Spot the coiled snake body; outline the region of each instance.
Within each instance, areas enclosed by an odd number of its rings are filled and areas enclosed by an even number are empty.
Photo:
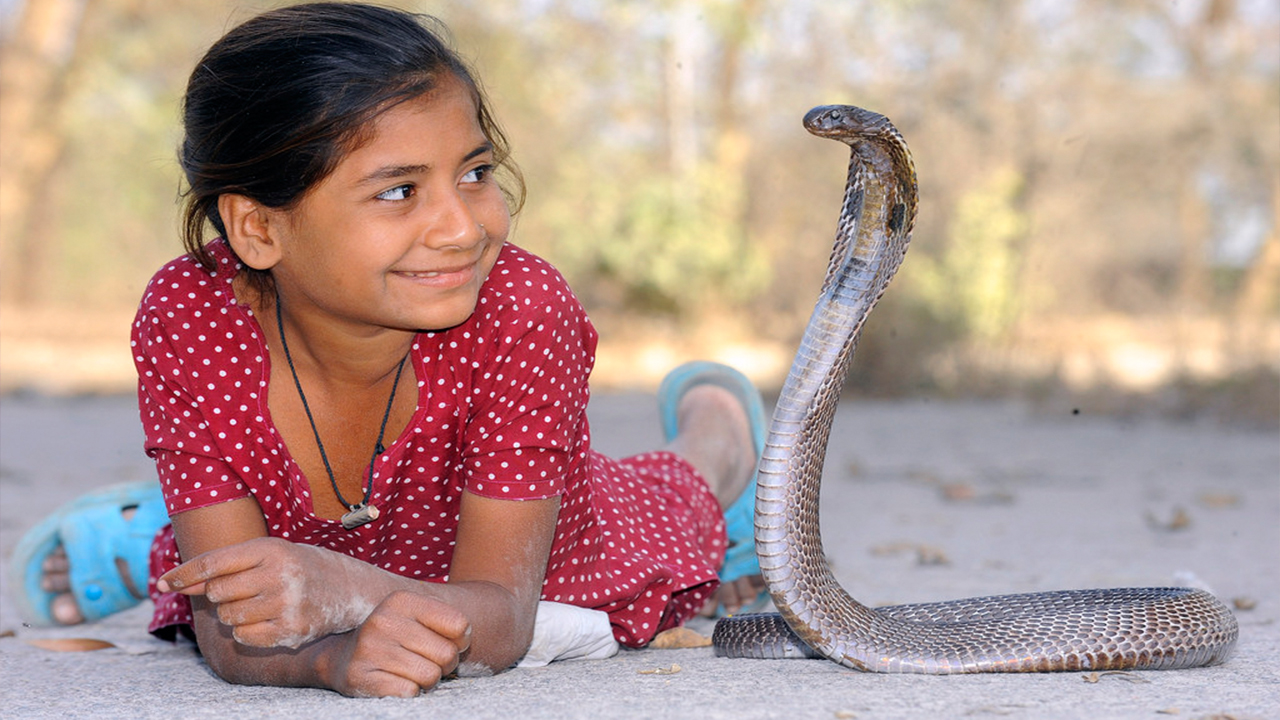
[[[1239,631],[1230,610],[1207,592],[1179,587],[1045,592],[877,608],[863,606],[842,589],[825,562],[819,530],[818,496],[828,436],[844,378],[865,319],[903,260],[915,218],[917,199],[915,167],[903,138],[885,117],[852,106],[825,106],[812,109],[803,121],[810,133],[846,142],[852,151],[846,191],[826,279],[779,400],[759,464],[755,517],[755,542],[763,576],[779,613],[722,618],[712,637],[719,654],[737,657],[819,656],[864,671],[934,673],[1180,668],[1219,663],[1231,654]]]

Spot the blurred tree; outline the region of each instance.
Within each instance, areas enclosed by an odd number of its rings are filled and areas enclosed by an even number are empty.
[[[684,318],[710,315],[712,307],[741,303],[765,287],[770,279],[765,250],[747,232],[749,135],[733,105],[740,80],[740,62],[759,1],[742,5],[716,0],[671,0],[643,9],[621,4],[589,6],[573,3],[547,9],[523,40],[539,60],[513,59],[520,67],[498,67],[495,78],[537,67],[531,78],[517,77],[505,84],[524,96],[514,106],[542,114],[520,147],[534,148],[522,159],[534,188],[520,238],[550,255],[594,311],[642,312]],[[544,158],[539,148],[576,150]]]
[[[825,267],[848,154],[803,132],[798,121],[812,105],[846,101],[886,113],[905,132],[917,158],[922,201],[912,253],[863,340],[859,365],[866,387],[905,388],[905,376],[928,377],[952,350],[983,345],[1012,350],[1024,331],[1076,316],[1170,317],[1174,308],[1194,310],[1195,319],[1252,318],[1254,348],[1274,347],[1276,261],[1275,234],[1280,160],[1280,8],[1255,0],[1088,0],[1078,3],[1008,0],[955,3],[938,0],[658,0],[647,4],[581,0],[394,0],[394,5],[441,15],[491,91],[529,184],[529,199],[514,238],[560,266],[606,333],[633,323],[677,337],[728,324],[778,343],[796,340]],[[15,303],[129,307],[156,266],[176,254],[178,105],[187,73],[205,48],[229,26],[279,2],[275,0],[27,0],[13,19],[0,52],[0,297],[9,311]],[[1259,349],[1235,355],[1273,363]]]
[[[915,286],[930,312],[946,324],[955,326],[978,341],[988,343],[1005,339],[1018,313],[1018,285],[1022,245],[1029,229],[1029,218],[1021,209],[1020,197],[1026,187],[1024,177],[1010,167],[995,171],[983,182],[961,197],[952,216],[948,246],[939,261],[928,255],[917,259],[912,268]]]
[[[35,299],[37,286],[49,279],[52,254],[49,243],[33,242],[32,227],[38,200],[47,196],[53,172],[67,140],[60,123],[62,107],[68,94],[67,77],[80,47],[81,27],[89,0],[44,0],[21,3],[13,32],[4,38],[0,51],[0,170],[0,260],[3,264],[2,299],[23,304]]]

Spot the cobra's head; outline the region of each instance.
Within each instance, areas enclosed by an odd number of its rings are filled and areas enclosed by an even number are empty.
[[[812,108],[804,117],[804,126],[813,135],[842,141],[851,144],[859,139],[877,135],[891,125],[885,116],[855,106],[839,105],[829,105]]]

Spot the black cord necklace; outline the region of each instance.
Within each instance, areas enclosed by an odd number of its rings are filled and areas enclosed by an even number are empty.
[[[401,376],[408,354],[403,357],[398,366],[389,398],[369,466],[369,481],[359,504],[349,504],[340,491],[294,365],[285,335],[282,319],[282,304],[278,295],[275,299],[277,324],[282,348],[296,388],[314,435],[320,454],[333,489],[337,498],[342,505],[349,509],[340,519],[344,529],[351,530],[377,519],[379,515],[378,507],[370,503],[373,486],[374,465],[378,456],[385,452],[383,440],[387,424]]]

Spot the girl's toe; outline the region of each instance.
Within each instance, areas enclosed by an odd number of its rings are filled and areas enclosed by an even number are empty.
[[[50,607],[50,612],[55,621],[64,625],[73,625],[83,622],[83,616],[70,593],[65,593],[53,598]]]

